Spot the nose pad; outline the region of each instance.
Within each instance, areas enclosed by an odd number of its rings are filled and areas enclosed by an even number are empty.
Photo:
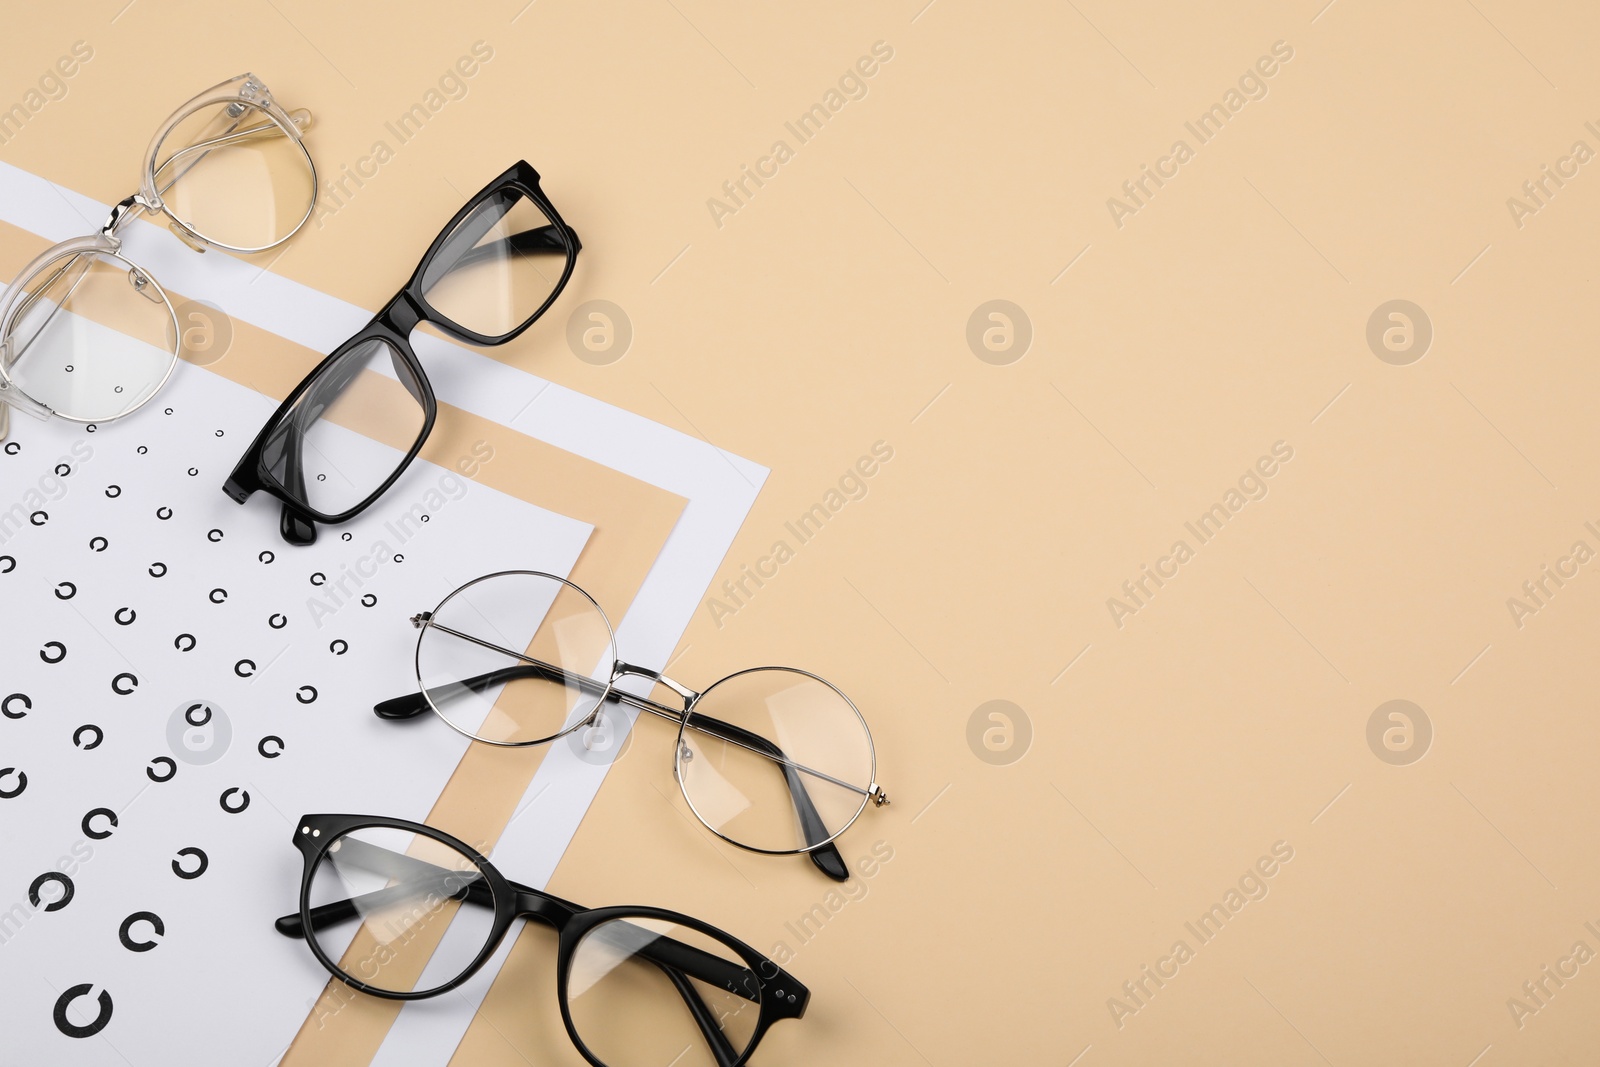
[[[173,222],[169,224],[169,230],[193,250],[200,253],[205,253],[208,248],[207,243],[177,223]]]
[[[581,742],[586,750],[591,752],[598,751],[604,752],[611,747],[612,735],[611,729],[609,724],[601,713],[597,711],[588,724],[582,728],[581,737]]]
[[[134,291],[154,303],[162,303],[162,298],[155,290],[150,277],[136,267],[130,267],[128,274],[129,281]]]
[[[311,128],[314,122],[313,115],[308,109],[298,108],[288,113],[290,120],[299,131],[303,133]]]
[[[680,764],[686,764],[692,762],[694,758],[694,754],[687,744],[680,741],[678,748],[678,757]]]

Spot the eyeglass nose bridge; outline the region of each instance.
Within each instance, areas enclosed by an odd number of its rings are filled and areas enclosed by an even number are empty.
[[[613,680],[627,676],[643,677],[655,683],[670,689],[684,699],[687,705],[691,706],[702,694],[669,678],[657,671],[628,663],[618,659],[613,670]]]

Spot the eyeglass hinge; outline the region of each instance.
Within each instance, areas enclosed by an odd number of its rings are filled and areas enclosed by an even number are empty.
[[[868,794],[874,802],[875,806],[880,807],[887,805],[891,802],[889,796],[880,785],[874,783],[869,789]]]
[[[413,627],[420,630],[431,620],[431,612],[421,612],[411,617],[410,621]]]

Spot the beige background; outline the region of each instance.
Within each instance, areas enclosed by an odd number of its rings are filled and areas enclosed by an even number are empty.
[[[586,820],[552,887],[584,903],[650,902],[701,914],[766,950],[785,941],[814,997],[807,1019],[774,1030],[758,1062],[1440,1064],[1578,1063],[1595,1047],[1600,967],[1585,965],[1518,1025],[1506,1003],[1600,928],[1592,642],[1600,585],[1587,564],[1518,628],[1506,602],[1600,523],[1590,295],[1600,186],[1588,163],[1519,227],[1506,202],[1581,141],[1600,151],[1600,78],[1591,62],[1600,19],[1589,5],[1470,0],[1405,4],[1016,4],[728,5],[696,1],[230,5],[110,1],[21,16],[0,44],[0,103],[16,100],[78,39],[96,56],[0,150],[0,157],[108,201],[134,188],[138,156],[157,121],[196,90],[248,67],[319,119],[309,143],[327,173],[352,165],[480,39],[495,55],[393,158],[272,268],[364,306],[376,306],[463,197],[523,155],[586,243],[574,283],[546,322],[494,356],[707,439],[774,470],[718,580],[754,563],[880,439],[895,457],[732,618],[699,613],[672,673],[695,685],[752,662],[795,662],[836,680],[869,715],[893,806],[868,813],[844,842],[852,858],[883,842],[894,857],[803,946],[788,928],[834,888],[802,862],[751,857],[709,842],[671,792],[667,740],[642,731]],[[569,1055],[541,990],[549,957],[523,956],[498,986],[457,1062],[555,1063]],[[1105,605],[1280,440],[1294,457],[1120,629]],[[611,366],[583,363],[565,343],[566,316],[592,298],[624,307],[636,336]],[[1369,316],[1391,299],[1415,301],[1433,324],[1432,347],[1409,366],[1380,361],[1365,340]],[[968,349],[967,319],[992,298],[1019,304],[1034,330],[1025,356],[996,367]],[[1367,720],[1389,699],[1415,701],[1433,726],[1425,757],[1397,767],[1368,748]],[[967,723],[991,699],[1017,704],[1032,731],[1022,759],[997,766],[974,754]],[[1185,930],[1281,840],[1294,854],[1208,945]],[[895,53],[808,144],[785,130],[880,40]],[[1209,144],[1185,130],[1280,40],[1294,53]],[[1119,229],[1106,203],[1182,137],[1195,156]],[[794,156],[718,228],[706,202],[782,138]],[[1194,956],[1118,1028],[1106,1003],[1182,938]]]

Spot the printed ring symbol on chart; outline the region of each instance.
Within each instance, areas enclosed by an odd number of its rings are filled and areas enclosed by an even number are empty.
[[[110,837],[113,831],[118,825],[118,818],[115,812],[110,809],[101,807],[93,809],[86,814],[81,821],[80,826],[85,836],[95,840],[103,840]],[[92,828],[91,823],[97,817],[103,817],[111,829],[97,830]]]
[[[6,776],[14,774],[17,780],[15,787],[10,788],[0,787],[0,799],[12,799],[19,795],[26,789],[28,780],[26,773],[12,767],[0,768],[0,780],[3,780]]]
[[[196,847],[186,847],[177,852],[177,857],[191,857],[197,860],[197,866],[192,870],[186,870],[177,858],[170,863],[174,874],[181,879],[192,880],[200,877],[208,869],[209,861],[207,854],[203,850]]]
[[[40,891],[46,883],[53,882],[61,887],[62,893],[60,897],[42,904],[43,910],[48,913],[58,911],[67,906],[75,894],[75,886],[71,878],[63,873],[55,871],[47,871],[34,879],[28,890],[28,900],[33,907],[39,908],[43,899]]]
[[[52,641],[46,643],[41,649],[39,654],[42,661],[48,664],[58,664],[66,658],[67,648],[62,642]],[[56,650],[52,655],[51,649]]]
[[[119,940],[124,947],[135,952],[145,952],[157,947],[165,933],[164,921],[156,914],[148,911],[140,911],[132,914],[123,920],[118,931]],[[138,922],[149,923],[155,939],[139,941],[131,938],[131,928]]]
[[[95,749],[104,741],[104,735],[103,730],[95,724],[83,724],[75,730],[73,736],[73,742],[76,747],[86,751]],[[86,734],[93,734],[93,740],[86,743],[84,738]]]
[[[107,990],[102,989],[96,999],[100,1008],[94,1019],[85,1025],[74,1024],[67,1018],[67,1010],[76,999],[87,996],[93,987],[91,983],[81,983],[66,990],[56,1001],[53,1018],[57,1029],[66,1036],[76,1038],[87,1038],[99,1033],[110,1021],[113,1009],[113,1001]]]
[[[0,700],[0,714],[10,719],[19,719],[25,717],[28,711],[32,711],[33,703],[30,697],[23,693],[13,693]],[[14,711],[11,706],[15,702],[20,702],[25,710],[19,711]]]
[[[164,756],[158,756],[150,760],[146,770],[147,777],[153,782],[162,783],[169,781],[175,776],[177,768],[176,762],[170,757]],[[166,773],[161,775],[157,774],[155,769],[157,765],[165,765]]]
[[[219,799],[219,803],[223,810],[233,814],[240,813],[247,809],[250,803],[250,796],[248,791],[235,787],[230,787],[222,793]],[[229,797],[236,795],[241,800],[236,807],[230,804]]]

